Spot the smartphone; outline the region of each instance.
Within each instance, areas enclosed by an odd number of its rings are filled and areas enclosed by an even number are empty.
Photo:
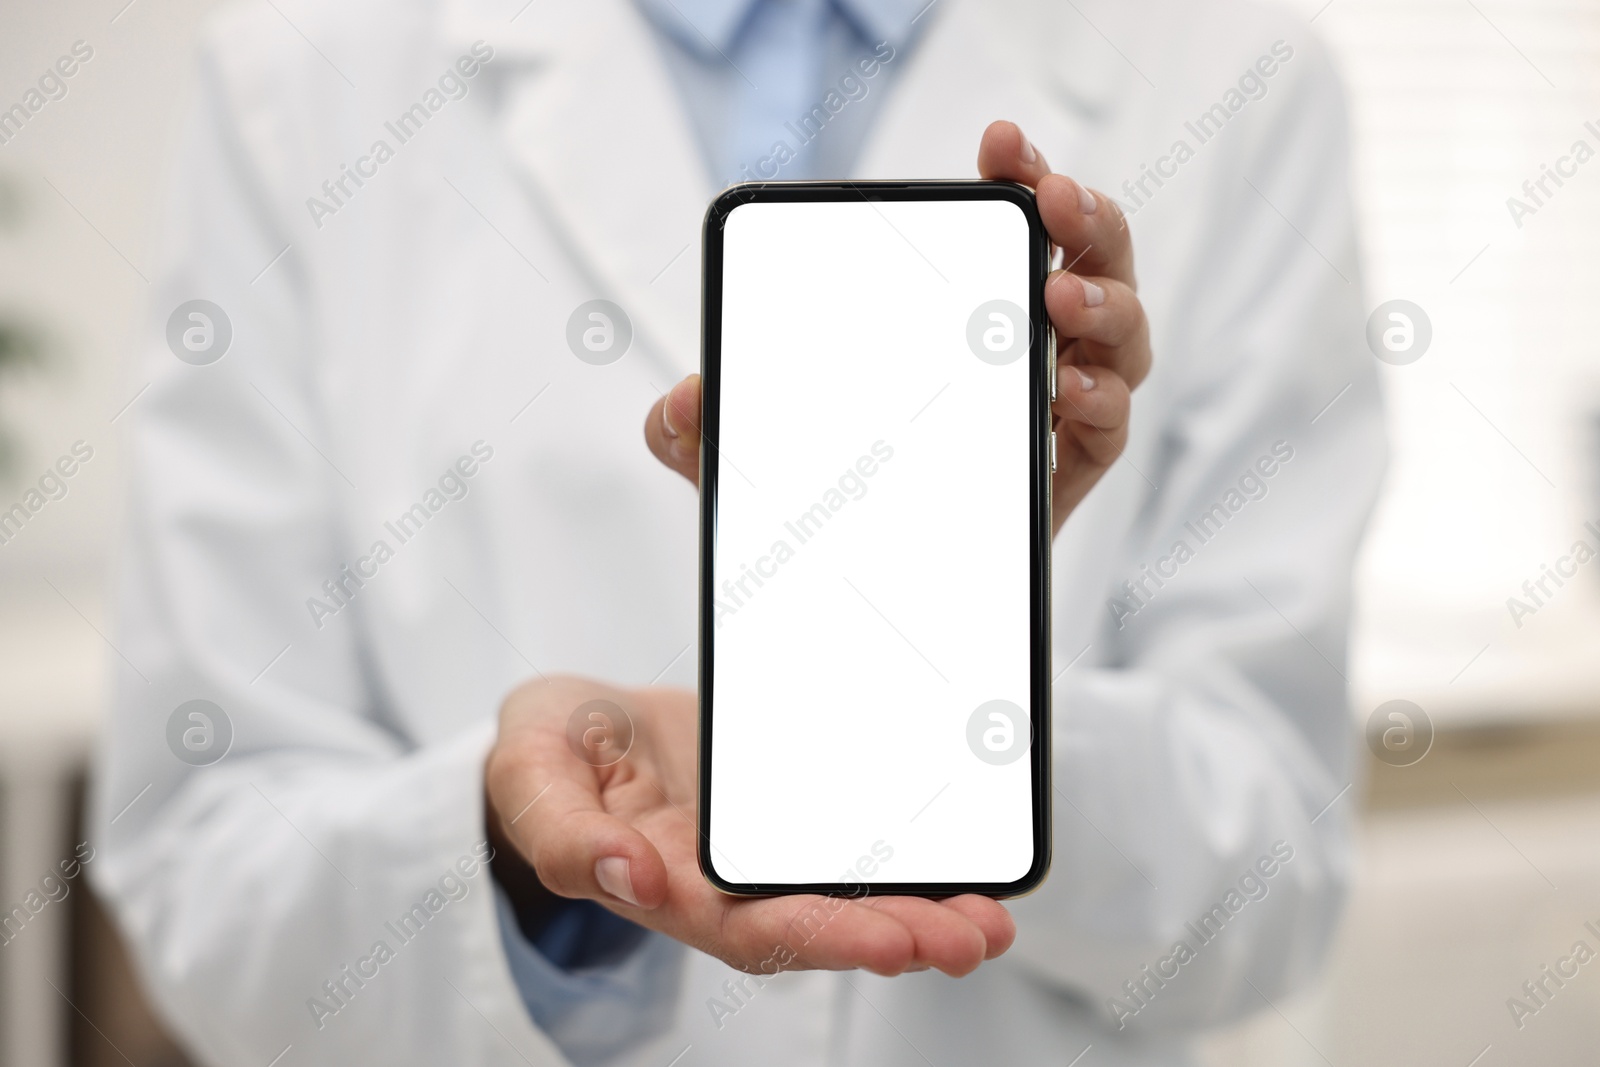
[[[767,182],[730,187],[711,204],[704,225],[699,663],[699,862],[708,881],[727,894],[1019,895],[1041,883],[1050,861],[1050,484],[1055,452],[1050,413],[1055,354],[1042,299],[1051,248],[1030,190],[1007,182]]]

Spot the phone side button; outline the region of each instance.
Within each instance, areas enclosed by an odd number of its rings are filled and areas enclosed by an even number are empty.
[[[1055,331],[1052,326],[1047,328],[1047,372],[1049,376],[1050,392],[1050,399],[1053,404],[1057,398],[1057,343]]]
[[[1049,437],[1049,445],[1050,471],[1052,475],[1057,471],[1057,434],[1055,430],[1051,430]]]

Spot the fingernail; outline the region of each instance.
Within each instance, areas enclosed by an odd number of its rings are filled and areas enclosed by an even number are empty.
[[[1084,292],[1084,307],[1098,307],[1104,302],[1105,294],[1103,288],[1085,279],[1080,279]]]
[[[1022,146],[1020,155],[1023,162],[1030,165],[1038,160],[1038,153],[1031,141],[1024,139]]]
[[[638,907],[638,901],[632,887],[629,861],[622,857],[605,857],[596,862],[594,872],[596,880],[604,891],[630,905]]]
[[[1085,214],[1094,214],[1098,207],[1098,200],[1090,191],[1080,184],[1074,183],[1076,187],[1081,211]]]
[[[670,396],[663,403],[663,412],[662,419],[664,432],[669,439],[675,439],[680,436],[679,431],[673,426],[669,413],[671,409]]]
[[[1081,391],[1086,392],[1095,389],[1095,379],[1079,368],[1074,367],[1080,383]]]

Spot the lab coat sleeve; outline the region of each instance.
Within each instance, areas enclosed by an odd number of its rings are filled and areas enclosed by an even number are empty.
[[[510,901],[502,890],[496,893],[502,939],[511,971],[530,1013],[542,1030],[578,1065],[607,1063],[670,1028],[678,999],[661,993],[679,988],[683,973],[685,946],[659,933],[648,933],[621,959],[602,967],[558,966],[520,932]]]
[[[386,718],[384,695],[365,664],[359,624],[315,625],[306,604],[350,559],[335,502],[365,475],[325,448],[330,412],[316,404],[315,297],[305,250],[271,206],[272,161],[256,158],[241,131],[260,134],[274,113],[241,100],[218,63],[206,61],[195,119],[178,160],[164,254],[129,393],[149,382],[124,416],[132,484],[119,570],[113,707],[100,754],[92,818],[101,858],[92,868],[160,1012],[201,1062],[217,1064],[297,1063],[565,1064],[558,1044],[532,1024],[507,963],[486,857],[482,764],[494,736],[493,707],[465,709],[458,728],[413,738]],[[200,297],[224,309],[233,334],[227,353],[207,366],[180,361],[167,346],[166,323],[173,308]],[[557,975],[545,987],[564,992]]]
[[[1385,463],[1374,359],[1365,346],[1347,175],[1345,119],[1339,86],[1321,49],[1297,40],[1298,66],[1288,64],[1252,125],[1227,130],[1206,169],[1182,177],[1209,183],[1210,221],[1182,293],[1156,331],[1167,415],[1136,472],[1123,462],[1112,476],[1137,482],[1142,500],[1106,557],[1120,559],[1092,607],[1083,606],[1084,589],[1057,590],[1057,612],[1102,612],[1081,662],[1062,674],[1054,690],[1055,853],[1051,876],[1041,892],[1014,905],[1020,928],[1015,957],[1043,981],[1092,1003],[1116,1030],[1188,1030],[1264,1008],[1306,982],[1324,958],[1350,876],[1352,817],[1360,790],[1347,691],[1347,640],[1353,560]],[[1136,236],[1159,212],[1129,220]]]

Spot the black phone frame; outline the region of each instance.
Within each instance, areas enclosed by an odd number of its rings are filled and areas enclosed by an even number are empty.
[[[702,873],[714,888],[728,895],[748,897],[802,894],[860,897],[871,894],[939,898],[972,893],[998,898],[1017,897],[1037,889],[1048,873],[1052,852],[1050,559],[1051,541],[1051,389],[1055,358],[1043,296],[1053,250],[1031,189],[1015,183],[986,181],[809,181],[744,183],[728,187],[710,205],[704,218],[701,355],[702,411],[700,462],[698,734],[698,857]],[[732,882],[717,872],[711,857],[711,806],[712,682],[715,663],[714,568],[719,467],[723,228],[730,213],[744,204],[783,202],[858,202],[999,200],[1015,204],[1024,212],[1029,228],[1030,399],[1030,594],[1031,674],[1030,714],[1034,857],[1029,870],[1017,881],[977,883],[912,882],[757,884]]]

